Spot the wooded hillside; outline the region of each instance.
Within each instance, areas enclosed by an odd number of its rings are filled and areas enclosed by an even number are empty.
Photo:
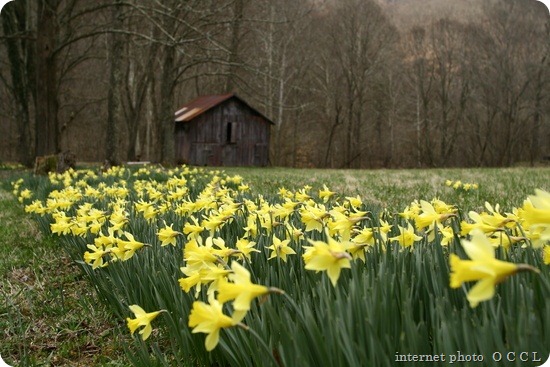
[[[0,39],[0,161],[17,161],[31,165],[35,156],[71,150],[79,161],[118,162],[137,159],[169,163],[174,160],[173,113],[184,103],[200,95],[236,92],[273,120],[270,161],[274,166],[370,168],[374,167],[505,166],[520,162],[537,163],[550,155],[549,16],[544,5],[534,0],[449,1],[433,0],[221,0],[163,1],[135,0],[15,0],[2,8]]]

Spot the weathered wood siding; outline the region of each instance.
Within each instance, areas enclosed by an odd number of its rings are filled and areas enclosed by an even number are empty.
[[[176,124],[176,152],[179,162],[195,165],[222,166],[266,166],[269,162],[270,123],[258,113],[236,98],[230,98],[200,115],[188,122],[180,122]]]

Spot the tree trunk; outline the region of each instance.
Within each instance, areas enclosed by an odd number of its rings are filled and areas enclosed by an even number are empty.
[[[544,66],[546,59],[546,55],[542,57],[540,66],[538,71],[536,75],[535,96],[533,116],[533,124],[531,132],[531,147],[529,151],[530,165],[534,166],[536,161],[541,158],[540,155],[540,140],[539,136],[541,128],[541,112],[542,104],[543,82],[543,78],[542,74]]]
[[[237,64],[239,56],[239,49],[241,34],[241,27],[243,19],[244,4],[242,0],[235,0],[233,12],[234,12],[233,17],[231,24],[231,40],[228,61],[229,66],[228,75],[227,80],[226,78],[225,92],[230,92],[234,90],[236,85],[235,81],[236,77],[237,68]]]
[[[59,151],[58,132],[58,122],[57,115],[58,111],[57,88],[57,61],[54,53],[55,49],[58,31],[57,26],[57,12],[58,0],[42,0],[38,2],[38,12],[36,48],[36,155],[41,156],[55,154]]]
[[[106,146],[106,159],[110,165],[115,165],[120,164],[119,149],[119,141],[120,127],[122,112],[121,90],[122,74],[122,64],[121,59],[124,43],[120,35],[113,33],[111,39],[109,58],[109,62],[111,67],[110,72],[110,81],[108,95],[108,106]],[[121,11],[121,1],[117,0],[112,9],[112,19],[115,29],[122,29],[123,21]]]
[[[6,37],[6,43],[13,91],[16,108],[18,158],[20,163],[28,167],[32,166],[34,159],[34,154],[31,142],[31,127],[29,107],[29,99],[33,83],[29,82],[33,77],[33,68],[29,66],[29,60],[32,60],[32,48],[29,41],[24,39],[17,41],[15,37]],[[22,1],[8,3],[2,13],[3,34],[8,36],[26,32],[27,22],[26,2]]]
[[[161,126],[161,163],[168,165],[173,165],[175,162],[175,143],[174,138],[175,130],[175,126],[173,106],[173,90],[175,81],[174,64],[175,48],[171,46],[165,47],[165,54],[162,73],[161,86],[160,122]]]

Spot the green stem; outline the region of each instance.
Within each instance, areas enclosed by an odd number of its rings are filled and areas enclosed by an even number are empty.
[[[278,367],[280,366],[279,362],[275,359],[271,350],[267,344],[265,342],[261,336],[252,329],[246,325],[242,323],[238,323],[237,326],[251,333],[259,342],[270,357],[271,361],[272,362],[274,366]]]

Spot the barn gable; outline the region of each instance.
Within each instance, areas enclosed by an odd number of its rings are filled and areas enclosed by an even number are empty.
[[[178,162],[195,165],[224,166],[266,166],[269,161],[269,150],[270,126],[274,123],[252,107],[234,93],[222,95],[213,95],[199,97],[183,106],[175,114],[175,128],[176,158]]]

